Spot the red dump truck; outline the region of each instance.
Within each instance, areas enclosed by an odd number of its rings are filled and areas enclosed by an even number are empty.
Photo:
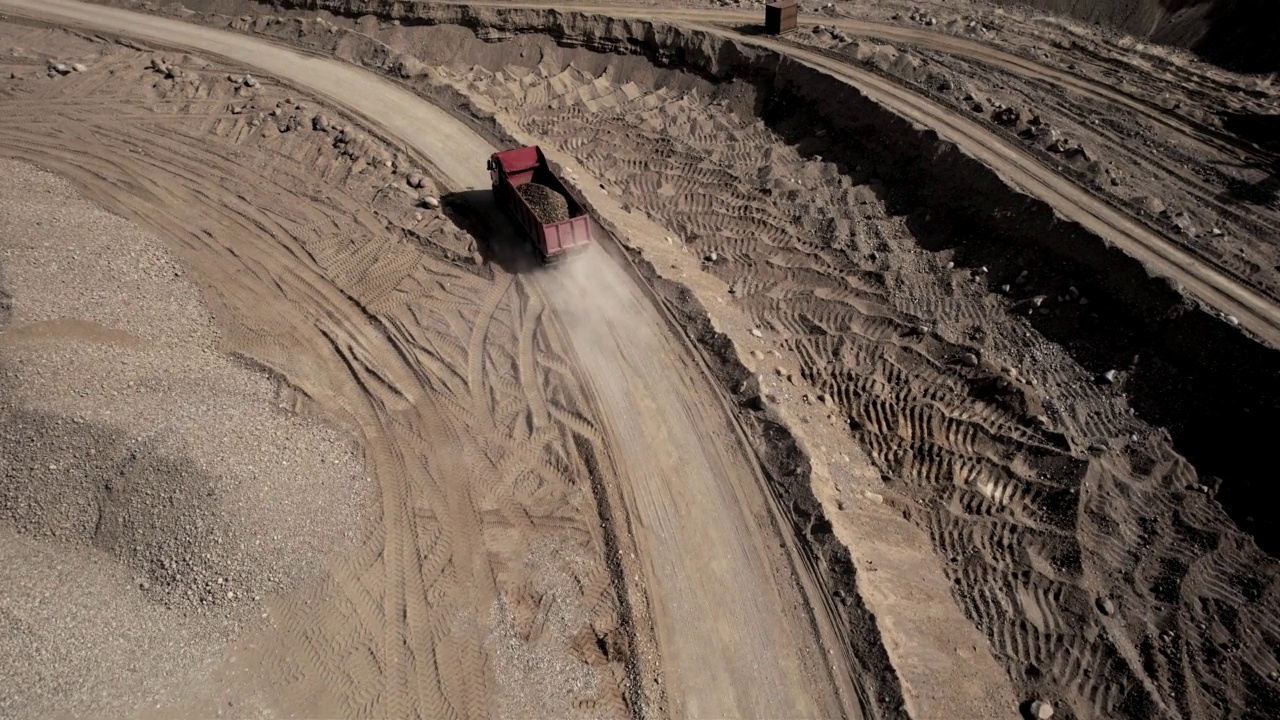
[[[492,154],[488,162],[495,200],[511,212],[530,237],[543,262],[553,262],[587,247],[591,242],[591,218],[566,190],[563,184],[548,165],[545,157],[538,146],[527,146]],[[535,183],[561,194],[567,205],[567,218],[544,223],[517,188],[527,183]]]

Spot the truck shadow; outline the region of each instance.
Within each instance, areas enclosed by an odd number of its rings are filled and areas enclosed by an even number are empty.
[[[540,270],[544,267],[527,236],[511,217],[496,202],[490,189],[469,190],[446,194],[440,198],[442,211],[456,225],[473,237],[484,262],[495,264],[509,274],[525,274]]]

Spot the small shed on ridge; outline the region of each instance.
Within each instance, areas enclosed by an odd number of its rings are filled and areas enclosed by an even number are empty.
[[[774,0],[766,5],[765,24],[765,29],[768,34],[779,35],[796,29],[798,21],[798,9],[797,0]]]

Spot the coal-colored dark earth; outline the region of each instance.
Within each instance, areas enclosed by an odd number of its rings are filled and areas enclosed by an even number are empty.
[[[1065,14],[1086,22],[1102,25],[1159,43],[1187,48],[1211,62],[1239,72],[1264,73],[1280,70],[1280,3],[1273,0],[995,0],[996,4],[1028,6],[1058,14]]]

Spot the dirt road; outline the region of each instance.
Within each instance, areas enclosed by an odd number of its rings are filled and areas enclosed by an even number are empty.
[[[873,100],[927,126],[999,172],[1017,186],[1049,203],[1062,216],[1115,243],[1156,273],[1180,283],[1191,294],[1236,321],[1274,347],[1280,347],[1280,308],[1271,300],[1172,243],[1032,158],[1024,151],[996,137],[980,125],[869,72],[833,60],[817,52],[806,51],[782,42],[753,38],[749,40],[849,81]],[[725,33],[708,26],[707,31]]]
[[[769,520],[770,510],[756,469],[718,401],[629,278],[600,252],[563,272],[538,274],[528,286],[556,315],[605,415],[605,448],[619,471],[646,573],[669,711],[680,717],[859,717],[845,663],[816,632],[809,608],[823,605],[806,599]],[[417,645],[443,633],[424,618],[462,612],[467,595],[438,584],[419,564],[449,559],[473,576],[479,607],[487,607],[496,593],[483,561],[467,549],[478,524],[479,500],[467,492],[450,490],[449,477],[471,475],[485,453],[446,408],[416,388],[427,382],[405,343],[345,324],[324,335],[357,383],[347,390],[365,389],[362,397],[337,398],[345,390],[310,386],[315,398],[345,408],[370,445],[370,461],[383,489],[384,559],[407,574],[383,580],[395,587],[382,609],[362,608],[360,624],[375,635],[384,633],[385,688],[377,706],[390,713],[415,708],[428,715],[444,701],[469,715],[483,715],[483,680],[472,676],[442,677],[432,694],[415,676],[420,664],[437,650]],[[341,62],[308,57],[250,38],[113,9],[62,1],[5,0],[4,11],[191,49],[246,63],[316,93],[376,124],[398,141],[423,153],[453,190],[488,188],[484,160],[493,149],[482,139],[428,103],[368,73]],[[345,317],[344,301],[293,268],[282,253],[253,251],[256,261],[295,290],[295,299],[320,302],[329,318]],[[394,438],[407,432],[429,446],[457,448],[460,454],[423,457],[396,446]],[[483,659],[463,644],[450,651],[463,668],[479,669]],[[467,381],[483,381],[485,360],[472,348]],[[425,491],[447,499],[448,512],[421,509]],[[433,533],[443,533],[452,550],[424,550],[420,544]],[[494,305],[505,296],[511,280],[490,291]],[[489,322],[480,323],[472,341],[484,342]],[[407,626],[378,630],[379,617],[402,626]],[[453,622],[481,622],[472,612]],[[316,643],[307,650],[324,653],[326,646]]]
[[[847,18],[817,15],[805,18],[806,23],[812,20],[855,36],[913,45],[981,62],[1026,78],[1045,81],[1093,99],[1113,102],[1149,120],[1192,140],[1222,151],[1257,154],[1261,158],[1270,154],[1253,144],[1205,126],[1189,122],[1144,99],[1125,92],[1119,88],[1049,66],[989,44],[921,27],[907,27]],[[714,23],[723,27],[760,23],[760,13],[729,9],[705,10],[667,7],[656,14],[649,8],[641,9],[628,5],[591,4],[574,6],[574,11],[624,17],[658,18],[668,22]],[[553,7],[542,3],[522,3],[468,2],[455,4],[538,8]]]
[[[1172,279],[1197,298],[1226,315],[1274,347],[1280,347],[1280,309],[1272,299],[1130,217],[1035,159],[1021,147],[999,138],[977,123],[871,72],[785,42],[745,34],[731,27],[737,22],[757,22],[756,15],[725,10],[664,9],[658,12],[611,5],[575,6],[575,12],[650,18],[700,28],[743,42],[763,46],[838,76],[888,108],[931,128],[1010,179],[1015,184],[1052,205],[1064,217],[1117,244],[1156,273]],[[979,43],[922,29],[898,28],[872,23],[824,18],[824,22],[853,33],[910,43],[974,59],[1028,77],[1063,84],[1070,89],[1098,99],[1114,102],[1193,141],[1220,151],[1262,153],[1259,149],[1208,129],[1193,126],[1127,94]],[[546,8],[541,3],[500,4],[493,7]]]

